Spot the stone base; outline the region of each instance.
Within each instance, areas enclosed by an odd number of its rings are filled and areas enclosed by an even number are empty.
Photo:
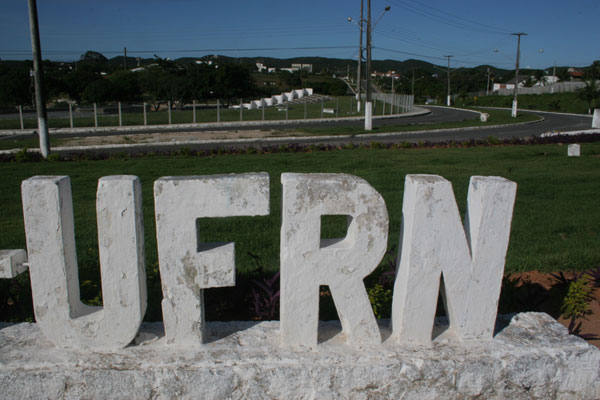
[[[575,337],[548,315],[541,313],[523,313],[507,319],[493,341],[453,345],[442,333],[431,346],[419,347],[396,346],[388,342],[372,348],[353,349],[344,344],[337,323],[322,323],[319,335],[321,343],[317,351],[293,351],[279,348],[279,322],[209,322],[210,343],[198,348],[174,348],[165,346],[161,323],[144,324],[134,344],[120,351],[105,353],[57,349],[42,336],[35,324],[0,324],[0,398],[101,399],[224,399],[229,398],[260,399],[266,398],[289,399],[309,398],[390,399],[510,398],[535,399],[563,398],[600,399],[600,350]],[[382,329],[384,340],[389,336],[389,328]]]

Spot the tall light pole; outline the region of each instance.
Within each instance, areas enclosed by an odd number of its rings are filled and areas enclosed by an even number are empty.
[[[372,27],[371,6],[371,0],[367,0],[367,39],[367,51],[366,74],[366,92],[365,115],[365,122],[364,129],[368,131],[372,130],[372,112],[371,89],[370,85],[371,57],[371,31]]]
[[[358,56],[357,79],[357,112],[361,112],[361,92],[362,78],[361,71],[362,67],[363,35],[363,20],[364,0],[361,0],[361,8],[359,26],[360,35],[359,40],[359,52]]]
[[[526,36],[527,34],[523,32],[517,33],[512,33],[512,35],[517,36],[518,40],[517,41],[517,45],[516,64],[514,94],[514,99],[513,99],[511,115],[513,118],[517,118],[517,104],[519,72],[520,48],[520,42],[521,36]]]
[[[359,30],[359,49],[358,54],[357,77],[357,92],[356,96],[357,104],[357,112],[361,112],[361,105],[362,97],[361,99],[362,76],[363,50],[363,38],[364,16],[363,14],[364,10],[364,0],[361,0],[361,7],[360,18],[358,22]],[[353,22],[352,16],[347,18],[349,23]]]
[[[40,147],[40,151],[43,157],[47,158],[50,151],[48,133],[46,105],[45,106],[42,76],[42,71],[41,48],[39,34],[38,20],[36,0],[28,0],[29,12],[30,31],[32,48],[33,64],[33,70],[35,93],[36,108],[38,120],[38,131]]]
[[[452,56],[454,55],[445,55],[444,58],[445,56],[448,60],[447,69],[447,106],[450,106],[451,104],[451,100],[450,81],[450,58],[454,57]]]
[[[370,82],[372,51],[372,28],[373,30],[371,11],[371,0],[367,0],[367,51],[366,74],[366,93],[365,116],[365,122],[364,129],[368,131],[372,130],[372,110],[371,87]],[[376,24],[386,12],[390,10],[390,6],[386,6],[384,10],[377,20]]]

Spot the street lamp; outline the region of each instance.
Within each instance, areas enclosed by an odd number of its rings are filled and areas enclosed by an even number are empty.
[[[372,27],[371,8],[371,0],[367,0],[367,5],[368,16],[367,25],[367,48],[366,83],[366,93],[365,116],[365,122],[364,129],[368,131],[372,130],[372,104],[371,95],[370,74],[371,68],[372,32],[374,25]],[[386,6],[382,13],[378,18],[375,24],[376,25],[386,12],[388,12],[391,8],[390,6]]]
[[[369,87],[370,69],[370,39],[371,23],[370,4],[370,0],[368,0],[368,18],[366,21],[363,16],[364,6],[364,0],[361,0],[361,11],[360,18],[357,22],[351,17],[347,18],[348,23],[355,23],[359,28],[359,47],[358,56],[357,79],[357,92],[356,96],[357,102],[357,112],[361,112],[362,88],[362,78],[363,42],[363,38],[364,24],[367,23],[367,71],[366,75],[367,95],[367,102],[370,102],[370,91]],[[374,28],[386,12],[390,11],[391,7],[390,6],[386,6],[373,26]]]
[[[364,24],[363,13],[364,7],[363,0],[361,0],[361,9],[360,18],[357,24],[359,27],[359,49],[358,54],[357,77],[357,90],[356,94],[357,106],[357,112],[361,112],[361,84],[362,78],[361,74],[362,64],[362,51],[363,29]],[[351,16],[347,18],[348,22],[350,23],[354,22]]]
[[[519,73],[520,49],[520,44],[521,36],[525,36],[528,34],[523,32],[517,33],[512,33],[513,36],[517,36],[518,40],[517,41],[516,66],[515,71],[515,80],[514,93],[514,97],[512,105],[511,116],[516,119],[517,115],[517,104]]]

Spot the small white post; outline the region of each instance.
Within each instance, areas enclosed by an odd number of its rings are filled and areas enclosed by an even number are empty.
[[[592,128],[600,128],[600,109],[596,108],[598,109],[594,109],[593,117],[592,122]]]
[[[324,103],[322,98],[321,101],[321,110],[320,117],[323,118],[323,113]]]
[[[191,121],[195,124],[197,122],[196,115],[196,100],[193,100],[193,105],[192,103],[193,111],[193,121]]]
[[[581,153],[580,146],[579,144],[572,144],[568,145],[568,156],[571,157],[580,157]]]
[[[144,102],[143,105],[143,123],[145,127],[147,124],[147,103]]]
[[[169,99],[168,104],[168,124],[171,125],[172,123],[171,105],[171,102]]]
[[[122,111],[121,102],[118,102],[118,119],[119,127],[123,126],[122,125]]]
[[[514,118],[518,117],[517,116],[517,100],[513,100],[512,105],[511,116]]]

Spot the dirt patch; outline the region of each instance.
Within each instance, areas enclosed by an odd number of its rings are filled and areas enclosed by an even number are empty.
[[[137,134],[128,134],[104,136],[84,136],[71,138],[62,140],[61,146],[86,146],[116,144],[163,143],[203,140],[251,139],[268,137],[291,136],[298,136],[302,133],[292,131],[270,130],[257,130],[208,131],[194,132],[168,132]]]
[[[501,301],[501,312],[534,311],[546,312],[555,318],[566,327],[571,326],[571,330],[576,329],[578,334],[585,338],[590,343],[600,348],[600,287],[594,287],[594,279],[589,273],[575,272],[551,273],[544,273],[537,271],[510,274],[503,280],[503,292],[504,306]],[[592,288],[588,303],[588,310],[583,317],[578,318],[574,321],[561,315],[561,305],[571,283],[577,279],[585,279],[587,284]]]

